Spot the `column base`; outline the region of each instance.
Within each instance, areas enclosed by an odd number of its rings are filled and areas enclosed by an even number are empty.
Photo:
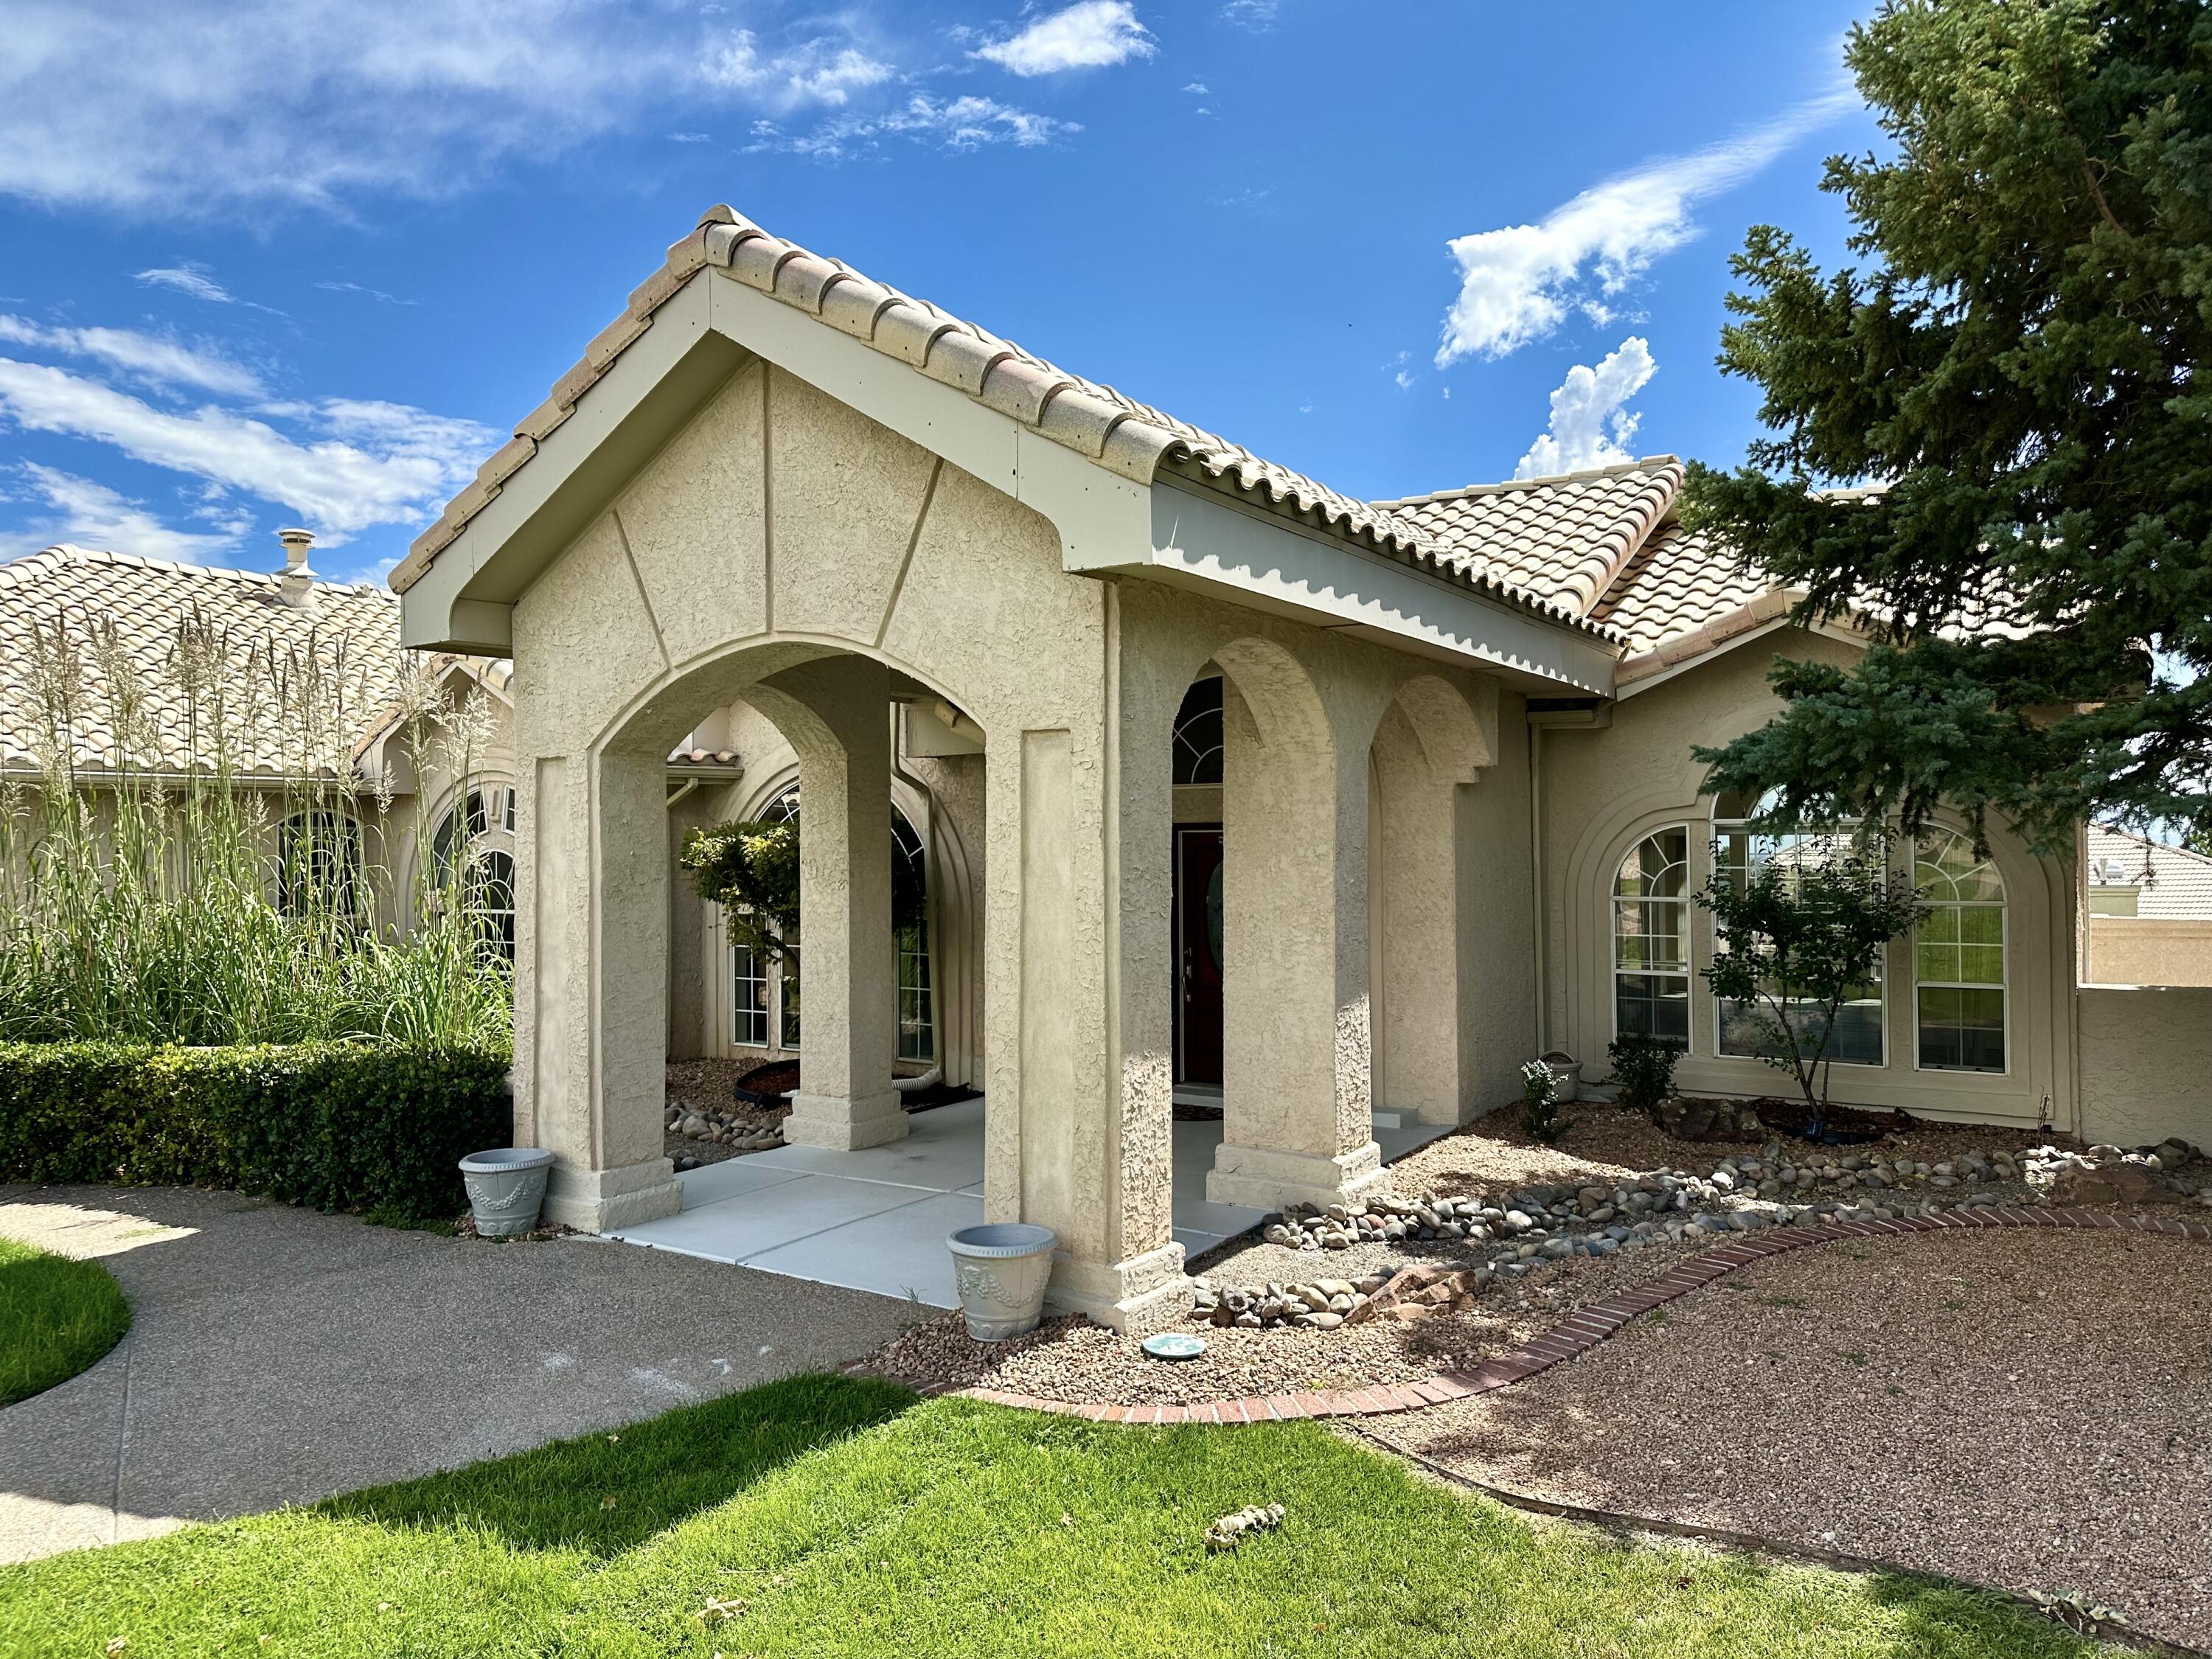
[[[1387,1183],[1378,1144],[1371,1139],[1354,1150],[1332,1158],[1223,1143],[1206,1182],[1207,1200],[1273,1211],[1298,1201],[1324,1206],[1364,1196]]]
[[[683,1205],[683,1188],[675,1179],[672,1161],[665,1157],[609,1170],[584,1169],[558,1161],[550,1173],[542,1217],[546,1223],[569,1226],[584,1232],[596,1233],[678,1214]]]
[[[782,1127],[786,1143],[836,1150],[855,1150],[893,1142],[908,1135],[908,1123],[897,1091],[887,1090],[878,1095],[860,1098],[793,1091],[792,1109]]]
[[[1188,1314],[1194,1302],[1194,1288],[1183,1272],[1184,1251],[1182,1243],[1173,1243],[1117,1263],[1101,1263],[1060,1256],[1056,1259],[1047,1296],[1048,1311],[1082,1314],[1097,1323],[1129,1335],[1144,1336],[1164,1328]]]

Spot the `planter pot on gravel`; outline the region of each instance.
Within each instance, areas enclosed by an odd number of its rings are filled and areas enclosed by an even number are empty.
[[[1561,1103],[1572,1103],[1579,1101],[1582,1079],[1582,1062],[1560,1051],[1553,1050],[1541,1056],[1542,1062],[1553,1074],[1556,1084],[1555,1101]]]
[[[1002,1341],[1034,1329],[1040,1322],[1057,1236],[1049,1229],[1028,1224],[1001,1223],[968,1227],[951,1233],[947,1242],[954,1258],[957,1285],[969,1335],[980,1341]]]
[[[477,1232],[483,1237],[501,1237],[529,1232],[537,1224],[555,1155],[547,1150],[530,1148],[501,1148],[474,1153],[459,1164],[467,1188]]]

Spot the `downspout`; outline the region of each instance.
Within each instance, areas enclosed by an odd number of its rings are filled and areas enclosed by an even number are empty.
[[[1550,1053],[1547,961],[1544,908],[1544,884],[1541,750],[1544,727],[1540,724],[1529,723],[1528,754],[1530,841],[1529,862],[1532,899],[1532,939],[1535,988],[1535,1027],[1537,1054]]]

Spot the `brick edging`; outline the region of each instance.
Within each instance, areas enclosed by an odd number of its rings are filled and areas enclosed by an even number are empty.
[[[1613,1335],[1632,1320],[1765,1257],[1827,1242],[1952,1230],[2036,1227],[2115,1230],[2212,1241],[2212,1224],[2100,1211],[2026,1206],[1973,1206],[1907,1218],[1846,1221],[1763,1231],[1691,1256],[1654,1281],[1573,1310],[1560,1323],[1518,1347],[1492,1358],[1471,1371],[1450,1371],[1416,1381],[1317,1392],[1300,1391],[1186,1405],[1109,1405],[1065,1401],[994,1389],[924,1385],[925,1394],[951,1393],[986,1402],[1095,1421],[1153,1426],[1189,1423],[1228,1425],[1277,1421],[1373,1416],[1404,1413],[1504,1388],[1577,1357]]]

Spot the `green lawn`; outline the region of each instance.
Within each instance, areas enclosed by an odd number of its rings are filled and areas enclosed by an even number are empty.
[[[328,1504],[0,1571],[0,1651],[9,1655],[649,1656],[2063,1656],[2087,1647],[2052,1626],[1949,1586],[1903,1577],[1869,1579],[1616,1541],[1595,1532],[1540,1522],[1416,1480],[1399,1466],[1310,1425],[1229,1431],[1111,1429],[947,1399],[924,1403],[881,1383],[811,1376],[755,1389],[633,1427]],[[1260,1500],[1285,1504],[1286,1523],[1232,1555],[1207,1556],[1200,1534],[1218,1514]]]
[[[130,1325],[129,1304],[110,1273],[96,1262],[75,1261],[0,1237],[0,1407],[47,1389],[89,1367],[112,1348]]]

